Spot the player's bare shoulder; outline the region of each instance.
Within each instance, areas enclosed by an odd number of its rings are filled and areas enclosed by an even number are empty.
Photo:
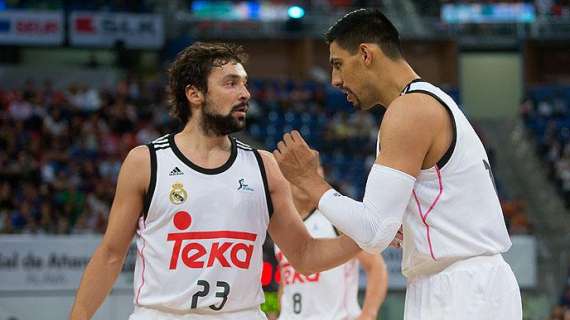
[[[130,150],[125,159],[123,163],[123,166],[127,165],[135,167],[138,167],[139,170],[141,170],[141,173],[145,171],[150,172],[150,153],[149,148],[145,145],[140,145]]]
[[[127,179],[130,180],[133,186],[145,192],[149,184],[151,172],[151,160],[149,148],[143,144],[130,150],[123,162],[119,178]]]
[[[264,150],[258,150],[259,153],[263,161],[263,162],[266,172],[267,175],[269,180],[279,177],[283,177],[276,160],[274,156],[271,152]]]
[[[417,93],[410,93],[405,95],[400,96],[393,101],[387,109],[382,122],[381,132],[386,130],[390,131],[395,130],[414,130],[416,133],[421,132],[426,133],[439,128],[448,116],[444,107],[435,99],[429,95]]]

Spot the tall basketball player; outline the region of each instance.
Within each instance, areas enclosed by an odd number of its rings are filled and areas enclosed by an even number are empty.
[[[349,102],[359,109],[368,109],[377,105],[385,106],[386,110],[379,132],[379,144],[376,161],[369,174],[363,201],[356,201],[336,192],[317,172],[317,159],[297,131],[286,135],[274,153],[285,177],[307,193],[323,215],[343,232],[351,237],[365,250],[377,253],[385,249],[403,224],[403,274],[408,277],[405,310],[405,320],[438,319],[498,319],[522,319],[520,291],[512,270],[501,256],[511,245],[494,185],[486,152],[471,125],[453,100],[439,88],[420,79],[401,54],[398,30],[379,10],[362,9],[350,13],[339,20],[327,33],[332,69],[332,84],[345,92]]]
[[[364,252],[359,253],[356,258],[342,265],[326,271],[306,276],[299,274],[276,245],[275,247],[276,257],[279,264],[281,277],[280,286],[280,303],[281,307],[279,320],[316,320],[327,319],[332,320],[339,319],[375,320],[382,304],[386,296],[388,284],[388,276],[385,263],[381,255]],[[313,237],[334,237],[338,235],[337,229],[315,208],[311,206],[310,198],[300,189],[292,185],[292,192],[295,205],[308,230]],[[366,274],[366,292],[362,308],[358,305],[359,265],[361,265]]]
[[[134,310],[130,320],[174,319],[266,319],[259,307],[264,300],[260,279],[262,268],[262,246],[267,230],[295,268],[304,274],[310,274],[331,268],[347,261],[361,250],[349,237],[342,236],[332,239],[315,239],[310,236],[296,212],[288,185],[271,153],[256,150],[228,136],[244,128],[250,95],[247,86],[247,75],[242,64],[245,58],[241,47],[225,44],[195,43],[181,52],[169,70],[171,99],[174,115],[186,125],[181,132],[164,136],[147,145],[133,149],[123,163],[106,233],[84,273],[71,314],[71,319],[90,319],[109,292],[121,268],[129,245],[136,231],[138,254],[134,277]]]

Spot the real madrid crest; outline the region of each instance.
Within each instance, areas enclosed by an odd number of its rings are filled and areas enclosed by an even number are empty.
[[[184,203],[187,200],[188,196],[187,191],[184,189],[183,184],[178,182],[173,184],[169,196],[170,202],[176,205]]]

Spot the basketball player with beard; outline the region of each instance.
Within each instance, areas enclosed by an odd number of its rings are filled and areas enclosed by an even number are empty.
[[[107,230],[85,271],[71,313],[71,319],[90,319],[110,291],[121,268],[130,243],[136,232],[138,254],[134,276],[134,310],[129,320],[172,319],[266,319],[259,307],[264,300],[260,281],[262,266],[262,246],[267,231],[296,270],[304,274],[311,274],[337,266],[353,258],[361,250],[352,240],[344,236],[318,240],[311,237],[296,211],[288,185],[271,153],[254,149],[228,135],[245,128],[250,93],[247,88],[247,75],[243,66],[245,55],[240,47],[218,43],[194,43],[179,54],[169,70],[172,114],[186,124],[181,132],[164,136],[147,145],[134,148],[125,159],[120,172]]]

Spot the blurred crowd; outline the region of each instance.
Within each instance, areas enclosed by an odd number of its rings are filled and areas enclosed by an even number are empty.
[[[91,1],[69,0],[6,0],[1,2],[6,9],[14,9],[55,10],[59,9],[74,10],[90,10],[120,12],[133,12],[144,13],[160,11],[158,7],[166,5],[162,2],[157,0],[99,0]],[[439,16],[442,5],[448,3],[478,3],[482,4],[497,3],[529,3],[534,4],[538,15],[550,17],[570,17],[570,0],[446,0],[434,1],[412,0],[417,9],[422,15],[431,16]],[[337,10],[343,10],[347,8],[370,7],[384,8],[386,2],[382,0],[305,0],[301,1],[279,0],[262,1],[279,5],[301,5],[312,12],[329,12]],[[169,4],[179,8],[191,8],[194,0],[178,0]],[[260,1],[249,1],[253,2],[262,2]]]
[[[131,76],[112,87],[99,89],[79,83],[58,90],[48,81],[37,83],[29,81],[15,90],[0,89],[0,189],[0,233],[46,233],[55,234],[100,233],[104,232],[118,174],[122,160],[131,148],[148,142],[165,133],[176,131],[179,125],[169,117],[163,79],[144,80]],[[246,133],[270,151],[282,137],[283,132],[298,129],[313,147],[319,150],[328,180],[348,195],[358,199],[362,197],[368,171],[375,158],[378,124],[382,117],[381,107],[373,112],[355,112],[341,92],[317,81],[267,80],[252,80],[250,86],[254,98],[250,101]],[[529,229],[522,202],[503,199],[503,210],[511,232],[526,233]]]
[[[357,111],[347,102],[345,95],[332,87],[311,81],[291,81],[266,80],[250,82],[255,95],[255,103],[253,107],[255,120],[249,124],[247,130],[252,137],[262,142],[267,147],[272,149],[281,138],[283,132],[298,129],[313,148],[319,150],[323,166],[328,180],[348,195],[357,199],[362,199],[368,171],[376,157],[378,127],[383,115],[383,108],[375,108],[372,112]],[[509,194],[509,188],[495,175],[496,185],[509,232],[513,234],[526,234],[533,230],[526,213],[526,202],[520,199],[512,198]],[[487,141],[482,129],[475,124],[475,128],[487,150],[492,168],[495,164],[494,157],[495,151]],[[456,102],[460,100],[458,91],[447,89]]]
[[[353,112],[353,108],[348,104],[343,94],[327,85],[312,81],[272,80],[252,81],[251,87],[255,97],[255,102],[253,120],[248,125],[247,130],[253,138],[259,140],[268,148],[273,149],[281,138],[283,133],[297,128],[311,145],[320,152],[321,160],[326,172],[328,179],[341,188],[349,195],[357,198],[362,196],[367,172],[374,159],[379,115],[366,112]]]
[[[562,17],[566,18],[570,17],[570,0],[535,0],[534,2],[539,15],[550,17]]]
[[[482,4],[505,3],[525,3],[534,4],[538,16],[553,17],[561,17],[565,18],[570,17],[570,0],[447,0],[433,1],[413,0],[418,12],[419,12],[423,15],[432,16],[440,16],[441,12],[441,6],[444,4],[469,4],[473,3]]]
[[[163,87],[154,82],[143,83],[135,78],[119,82],[115,88],[100,90],[75,83],[64,90],[55,90],[49,81],[39,85],[30,81],[20,90],[0,90],[0,174],[0,233],[54,233],[58,234],[104,232],[110,205],[113,197],[116,178],[123,158],[132,147],[149,141],[175,125],[169,120],[164,103]]]
[[[570,208],[570,114],[568,109],[570,106],[570,87],[545,86],[531,89],[527,94],[522,103],[520,109],[522,118],[527,128],[536,139],[537,152],[542,158],[547,167],[548,175],[556,185],[568,208]]]

